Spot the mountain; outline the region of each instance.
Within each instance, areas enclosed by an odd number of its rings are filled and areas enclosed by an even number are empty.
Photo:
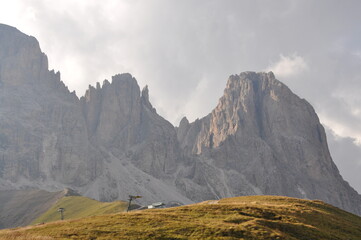
[[[38,43],[35,38],[26,35],[12,27],[0,24],[0,108],[0,189],[40,188],[50,191],[57,191],[68,187],[88,196],[103,201],[111,201],[117,199],[127,199],[129,194],[142,195],[143,201],[150,202],[179,200],[184,203],[193,202],[177,191],[174,186],[164,181],[168,173],[175,173],[176,156],[181,155],[177,142],[176,132],[173,126],[157,114],[149,102],[146,87],[141,94],[135,79],[129,74],[114,75],[111,83],[104,81],[103,85],[98,84],[96,89],[90,87],[85,97],[78,99],[75,93],[71,93],[60,79],[60,74],[48,70],[47,57],[41,51]],[[157,178],[165,176],[161,181]]]
[[[329,153],[325,133],[312,106],[294,94],[271,73],[244,72],[230,77],[223,95],[215,109],[208,115],[191,123],[185,117],[177,128],[159,115],[149,100],[149,91],[147,86],[141,91],[134,77],[127,73],[113,76],[112,80],[90,86],[85,95],[79,99],[75,94],[70,92],[60,79],[60,74],[48,70],[47,57],[41,51],[37,40],[9,26],[0,24],[0,190],[36,188],[52,191],[58,191],[64,188],[71,188],[84,195],[101,201],[126,200],[129,194],[142,196],[140,203],[179,201],[186,204],[198,201],[244,195],[279,195],[322,200],[346,210],[361,215],[361,196],[342,179]]]
[[[250,196],[224,199],[168,209],[155,209],[125,213],[104,215],[73,220],[58,221],[37,226],[0,231],[0,239],[261,239],[323,239],[327,240],[346,239],[360,239],[361,231],[360,227],[361,221],[360,217],[344,211],[319,201],[302,200],[294,198],[274,196]]]
[[[182,120],[178,129],[178,138],[181,145],[189,154],[201,156],[207,160],[196,163],[200,165],[193,181],[212,180],[208,185],[215,195],[221,197],[253,194],[280,195],[311,199],[320,199],[349,210],[360,204],[360,195],[349,186],[342,178],[329,153],[325,132],[312,106],[306,101],[293,94],[289,88],[276,79],[272,73],[262,73],[246,72],[239,75],[234,75],[229,78],[224,94],[221,98],[217,107],[207,116],[190,124],[186,119]],[[359,210],[355,211],[360,214]]]

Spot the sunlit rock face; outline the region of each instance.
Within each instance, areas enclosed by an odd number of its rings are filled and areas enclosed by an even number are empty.
[[[328,151],[327,142],[324,130],[312,106],[306,101],[293,94],[289,88],[277,80],[272,73],[262,73],[247,72],[235,75],[229,77],[224,93],[215,109],[207,116],[190,124],[186,119],[182,120],[178,129],[178,138],[182,147],[187,152],[208,160],[207,164],[218,170],[218,174],[204,172],[204,179],[210,179],[212,174],[218,177],[217,182],[226,182],[218,187],[213,187],[212,192],[221,197],[232,195],[255,194],[272,194],[314,199],[321,199],[338,206],[355,211],[359,211],[354,208],[360,201],[360,197],[341,177]],[[238,181],[233,180],[238,177]]]
[[[134,77],[129,74],[118,74],[100,84],[90,86],[85,95],[79,99],[60,81],[60,74],[48,70],[47,57],[41,51],[37,40],[7,25],[0,25],[0,189],[38,188],[48,190],[59,190],[68,186],[87,196],[102,200],[126,199],[129,194],[142,195],[140,202],[177,201],[185,203],[232,196],[256,194],[271,194],[323,200],[347,210],[360,214],[361,198],[341,177],[329,154],[325,133],[312,106],[306,101],[293,94],[289,88],[277,80],[272,73],[246,72],[229,77],[224,93],[215,109],[208,115],[191,123],[184,117],[177,128],[157,114],[149,99],[149,91],[147,86],[141,91]]]

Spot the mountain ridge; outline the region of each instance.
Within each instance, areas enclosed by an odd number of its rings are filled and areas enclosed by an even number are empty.
[[[53,191],[68,187],[96,200],[109,201],[127,198],[129,194],[142,195],[141,201],[155,202],[176,200],[186,204],[197,201],[243,195],[270,194],[319,199],[361,215],[361,197],[341,177],[329,154],[325,132],[311,104],[297,96],[271,73],[246,72],[230,76],[223,95],[214,110],[206,116],[191,123],[185,117],[177,128],[158,114],[149,100],[149,91],[147,86],[141,91],[134,77],[129,74],[118,74],[112,77],[112,81],[105,80],[102,85],[90,86],[83,97],[79,98],[67,88],[60,78],[60,74],[48,70],[47,57],[41,50],[35,38],[0,26],[0,46],[6,54],[0,55],[0,154],[0,189],[35,187]],[[5,37],[13,41],[2,41]],[[12,43],[22,43],[20,47]]]

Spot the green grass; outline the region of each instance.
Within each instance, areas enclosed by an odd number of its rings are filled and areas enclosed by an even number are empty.
[[[361,233],[361,218],[320,201],[311,201],[285,197],[269,196],[253,196],[224,199],[217,201],[208,201],[197,204],[167,209],[156,209],[89,217],[78,219],[51,223],[30,227],[6,230],[0,231],[0,239],[37,239],[41,240],[56,239],[175,239],[308,239],[325,239],[330,240],[335,239],[360,239]]]
[[[122,201],[110,202],[101,202],[88,198],[80,196],[68,196],[62,198],[54,205],[43,214],[32,222],[32,224],[45,223],[60,220],[60,214],[57,210],[60,208],[64,208],[64,220],[71,219],[81,218],[85,217],[115,213],[124,212],[127,207],[127,203]]]

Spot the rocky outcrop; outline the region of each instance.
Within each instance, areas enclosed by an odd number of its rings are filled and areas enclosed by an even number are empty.
[[[60,81],[60,74],[48,70],[47,57],[41,51],[36,39],[28,36],[9,26],[0,24],[0,189],[39,188],[47,190],[58,190],[69,187],[84,195],[101,200],[126,199],[129,194],[142,195],[141,202],[178,201],[185,203],[210,199],[252,194],[272,194],[323,200],[361,215],[361,198],[341,177],[329,154],[325,133],[311,105],[294,94],[271,73],[261,73],[247,72],[231,76],[217,107],[208,115],[191,123],[184,117],[177,128],[157,114],[149,99],[149,91],[147,86],[141,91],[135,79],[129,74],[119,74],[94,87],[90,86],[85,95],[79,99]]]

